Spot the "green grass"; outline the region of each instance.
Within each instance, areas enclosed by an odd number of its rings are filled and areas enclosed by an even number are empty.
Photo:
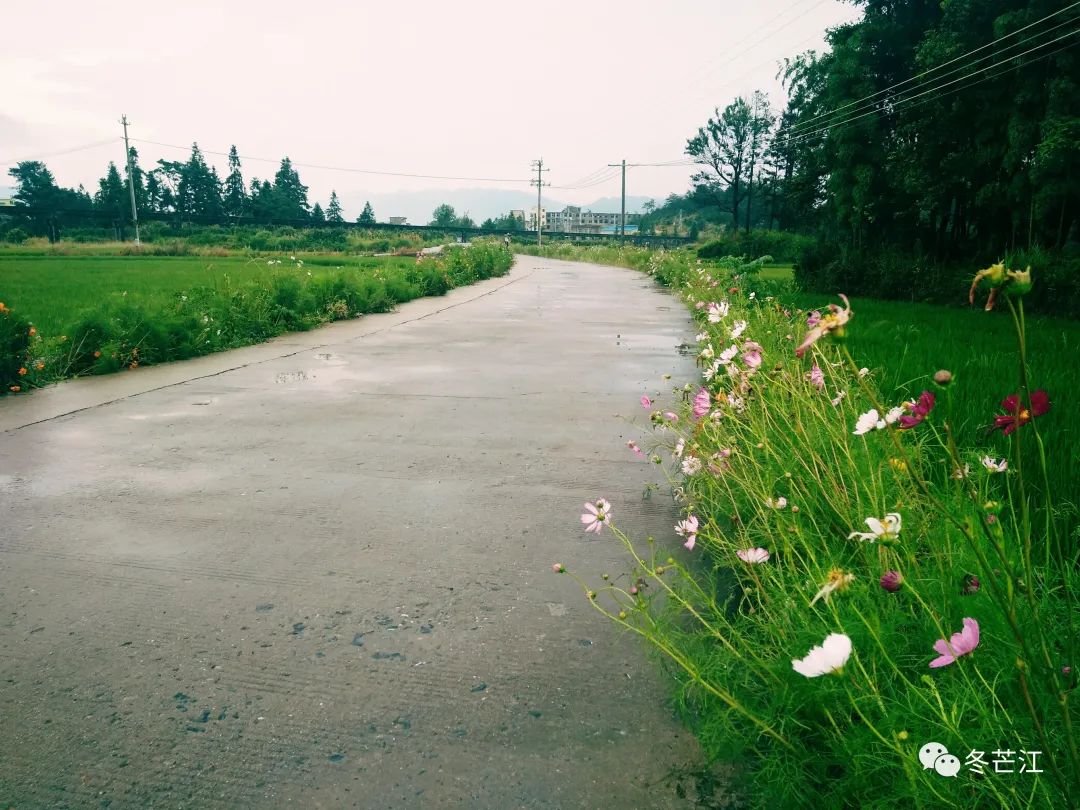
[[[758,271],[758,277],[763,280],[787,282],[793,279],[793,264],[771,264],[764,267]]]
[[[286,256],[281,256],[281,265],[267,265],[268,258],[184,256],[179,257],[91,256],[25,256],[0,254],[0,300],[36,326],[43,335],[60,335],[82,317],[106,304],[124,304],[150,310],[168,307],[179,293],[195,287],[217,288],[227,279],[234,284],[258,283],[268,285],[274,276],[286,271],[313,277],[325,276],[342,268],[372,272],[380,268],[406,268],[416,262],[412,259],[392,258],[361,258],[338,255],[297,256],[305,262],[300,268]]]
[[[858,364],[874,370],[875,381],[884,395],[895,401],[914,398],[924,389],[933,390],[932,375],[941,368],[953,372],[956,383],[948,396],[957,438],[962,445],[983,447],[1000,455],[1007,444],[987,433],[1001,400],[1016,389],[1018,356],[1014,324],[1002,301],[1001,310],[963,309],[927,304],[890,302],[864,298],[850,300],[855,314],[846,344]],[[1074,515],[1080,504],[1080,400],[1075,394],[1080,390],[1080,321],[1028,316],[1026,325],[1029,374],[1032,388],[1043,388],[1051,395],[1052,411],[1040,419],[1040,427],[1048,446],[1055,449],[1048,459],[1052,479],[1065,483],[1059,496],[1061,507],[1070,507]],[[808,309],[821,308],[830,301],[826,295],[800,294],[792,297],[797,305]]]

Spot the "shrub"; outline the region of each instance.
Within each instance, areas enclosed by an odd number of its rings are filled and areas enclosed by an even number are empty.
[[[28,360],[28,351],[31,340],[30,330],[31,324],[0,302],[0,383],[3,393],[9,392],[13,387],[21,389],[26,385],[25,379]]]
[[[816,240],[811,237],[783,231],[758,230],[747,234],[743,232],[725,234],[702,245],[697,252],[698,257],[705,259],[716,259],[729,256],[744,257],[752,257],[771,256],[776,262],[793,263],[798,259],[802,251],[813,246]]]

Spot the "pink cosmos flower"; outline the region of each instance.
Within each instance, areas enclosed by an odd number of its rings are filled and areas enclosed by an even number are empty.
[[[750,368],[755,369],[761,366],[762,363],[761,346],[753,341],[746,341],[743,346],[742,361]]]
[[[633,440],[629,440],[627,443],[627,447],[635,453],[639,457],[644,457],[645,454]]]
[[[750,564],[760,564],[768,561],[771,555],[768,551],[759,547],[757,548],[737,550],[736,555],[744,562]]]
[[[823,390],[825,386],[825,382],[822,369],[815,363],[810,372],[808,373],[807,378],[814,386],[820,390]]]
[[[681,521],[674,527],[677,534],[686,538],[684,545],[688,550],[693,550],[696,543],[696,536],[698,531],[699,525],[698,519],[693,515],[689,515],[685,520]]]
[[[980,639],[979,625],[975,619],[966,616],[963,620],[963,628],[961,632],[953,634],[949,641],[942,639],[937,640],[933,646],[939,656],[929,663],[930,668],[939,668],[954,663],[958,658],[971,652],[979,645]]]
[[[711,397],[709,392],[706,388],[702,387],[693,399],[693,413],[695,418],[699,419],[709,411],[711,403]]]
[[[597,500],[595,504],[589,503],[585,503],[586,513],[581,515],[581,520],[585,527],[585,531],[599,534],[602,528],[605,523],[610,523],[612,510],[609,502],[602,498]]]
[[[822,316],[820,311],[815,310],[809,313],[807,319],[806,324],[808,328],[812,328],[817,325],[820,321]]]
[[[648,409],[652,407],[652,402],[650,398],[646,395],[642,395],[640,400],[643,408]]]
[[[903,430],[912,428],[923,422],[935,404],[935,397],[933,393],[924,390],[920,395],[917,402],[910,406],[910,415],[903,415],[899,417],[899,429]]]
[[[834,304],[828,304],[829,314],[812,313],[811,317],[818,315],[817,319],[811,325],[808,317],[808,325],[810,329],[795,352],[797,357],[802,357],[806,350],[822,337],[833,332],[841,332],[853,315],[848,298],[843,294],[838,295],[846,306],[842,309]]]
[[[666,411],[668,412],[664,412],[664,416],[670,421],[677,422],[679,418],[677,414],[671,411]]]

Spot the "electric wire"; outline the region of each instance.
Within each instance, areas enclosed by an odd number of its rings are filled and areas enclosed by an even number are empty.
[[[291,161],[294,167],[372,175],[444,180],[485,182],[524,183],[530,182],[519,178],[502,178],[436,175],[416,173],[378,170],[324,165]],[[142,139],[130,138],[135,142],[188,151],[190,147]],[[245,155],[237,155],[242,160],[279,164],[281,160]],[[218,151],[199,148],[205,154],[228,157],[229,153]]]
[[[952,59],[909,78],[856,100],[847,103],[831,111],[817,115],[798,124],[793,130],[810,125],[820,119],[830,117],[853,106],[858,105],[929,75],[1025,31],[1063,13],[1080,6],[1080,0],[1023,27]],[[1007,50],[1075,21],[1076,17],[1035,34],[1007,47]],[[987,59],[1001,57],[999,53],[989,55],[955,69],[932,80],[933,81],[956,72],[967,69],[976,64]]]
[[[917,103],[911,103],[915,99],[977,75],[991,70],[1024,55],[1035,51],[1074,34],[1080,33],[1080,28],[1017,56],[1012,57],[939,86],[893,102],[888,105],[821,128],[812,132],[796,135],[789,138],[776,139],[784,144],[795,143],[823,133],[843,128],[863,118],[905,106],[919,106],[956,93],[1007,73],[1047,59],[1061,52],[1077,46],[1080,42],[1065,45],[1031,60],[1004,69],[963,86],[934,96]]]
[[[122,140],[119,136],[99,141],[88,144],[50,153],[16,159],[6,160],[0,161],[0,166],[13,166],[19,163],[31,161],[37,161],[100,147],[109,144],[115,144]]]

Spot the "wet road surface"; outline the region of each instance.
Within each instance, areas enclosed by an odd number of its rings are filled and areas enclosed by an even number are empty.
[[[0,807],[635,808],[683,806],[665,774],[699,764],[697,744],[671,716],[665,683],[642,647],[593,611],[572,579],[550,572],[558,560],[591,577],[627,570],[614,539],[583,534],[578,517],[584,500],[607,496],[622,527],[674,543],[671,499],[640,497],[658,471],[624,446],[646,419],[637,397],[660,387],[663,373],[690,380],[693,362],[675,351],[693,333],[684,309],[642,275],[626,270],[520,257],[510,275],[382,314],[190,362],[70,383],[0,404]]]

